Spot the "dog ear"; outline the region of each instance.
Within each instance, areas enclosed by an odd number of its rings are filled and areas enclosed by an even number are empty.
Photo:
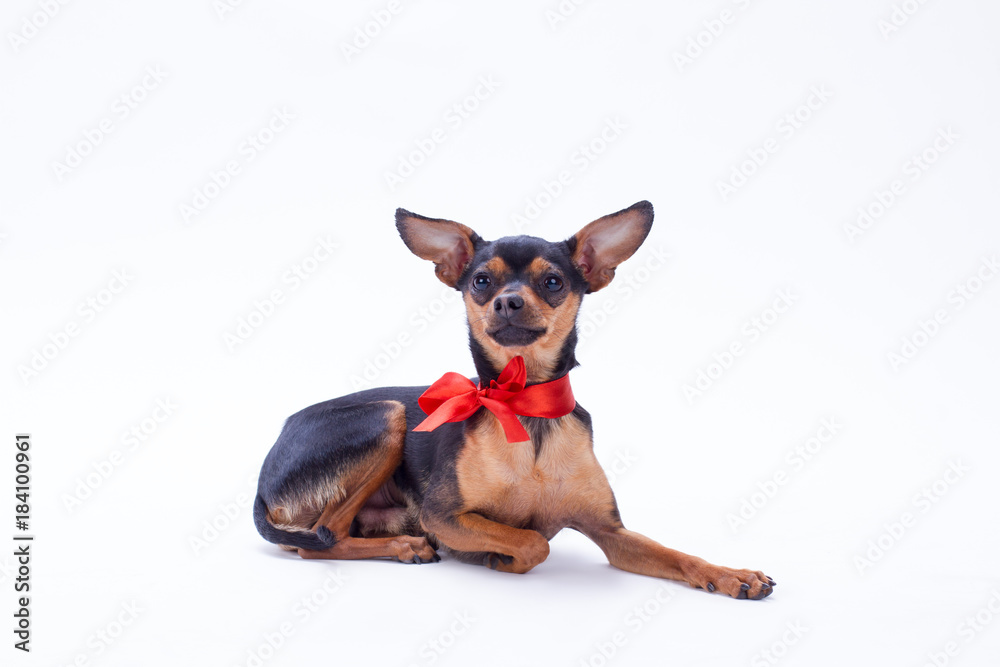
[[[572,251],[572,259],[589,286],[587,293],[598,291],[609,284],[614,276],[616,267],[635,253],[650,231],[653,219],[653,207],[649,201],[641,201],[626,209],[600,218],[588,224],[573,237],[567,241]]]
[[[406,246],[418,257],[434,262],[437,277],[448,286],[456,287],[459,279],[474,255],[475,247],[482,240],[472,229],[459,223],[448,220],[428,218],[399,208],[396,212],[396,226]]]

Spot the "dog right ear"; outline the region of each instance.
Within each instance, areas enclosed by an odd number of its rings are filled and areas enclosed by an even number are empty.
[[[475,246],[482,240],[472,229],[459,223],[448,220],[427,218],[400,208],[396,212],[396,226],[406,246],[418,257],[434,262],[437,277],[448,286],[457,287],[458,281],[474,255]]]

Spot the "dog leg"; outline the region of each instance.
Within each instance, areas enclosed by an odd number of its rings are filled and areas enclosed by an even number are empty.
[[[450,549],[465,552],[485,552],[484,565],[500,571],[516,573],[525,573],[545,560],[549,553],[549,544],[547,539],[536,531],[516,528],[490,520],[477,513],[468,512],[462,514],[445,517],[431,516],[426,513],[421,518],[422,527]]]
[[[405,409],[401,403],[394,403],[386,416],[386,429],[373,453],[355,464],[352,469],[344,473],[341,483],[346,494],[342,500],[329,502],[312,528],[317,531],[323,527],[332,534],[336,542],[330,549],[322,551],[298,549],[299,556],[306,559],[357,559],[391,557],[407,563],[420,563],[440,560],[426,538],[406,535],[372,538],[351,537],[349,533],[351,524],[366,500],[388,481],[402,460],[406,432]]]
[[[634,573],[686,582],[692,586],[713,592],[717,590],[734,598],[760,600],[772,592],[775,582],[762,572],[716,566],[700,558],[667,548],[647,537],[625,529],[621,524],[579,529],[598,545],[604,552],[613,566]]]
[[[324,559],[347,560],[389,557],[407,563],[416,563],[437,562],[440,558],[425,537],[403,535],[378,538],[361,538],[349,537],[336,543],[332,548],[322,551],[299,549],[298,553],[304,559]]]

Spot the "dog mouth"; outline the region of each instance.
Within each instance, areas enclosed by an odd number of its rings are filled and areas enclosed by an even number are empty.
[[[501,345],[506,347],[521,346],[529,345],[537,340],[545,333],[545,329],[534,329],[507,324],[496,329],[487,331],[488,335]]]

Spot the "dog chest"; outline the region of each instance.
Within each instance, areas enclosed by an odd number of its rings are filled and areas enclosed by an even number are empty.
[[[466,443],[455,464],[459,488],[465,510],[477,512],[493,520],[516,527],[532,527],[548,537],[572,522],[573,517],[602,509],[614,502],[605,474],[594,456],[589,431],[580,421],[572,417],[558,419],[548,432],[537,456],[533,442],[508,443],[495,418],[467,435]]]

